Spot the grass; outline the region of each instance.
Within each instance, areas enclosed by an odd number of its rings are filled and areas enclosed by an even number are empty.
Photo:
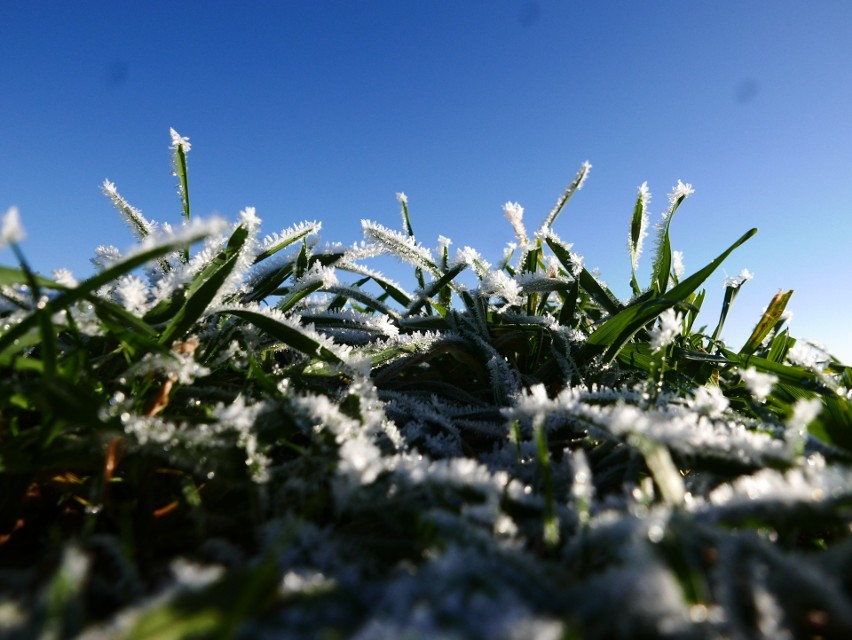
[[[196,220],[190,213],[187,139],[172,131],[172,149],[185,220],[176,229],[148,221],[107,182],[103,188],[139,238],[138,247],[125,255],[100,247],[95,275],[78,283],[67,274],[39,275],[25,261],[16,212],[7,213],[2,232],[19,265],[0,268],[0,628],[8,638],[485,638],[751,637],[846,638],[852,634],[852,432],[852,368],[790,336],[783,315],[790,293],[776,295],[741,349],[724,344],[721,330],[747,275],[728,281],[721,313],[704,326],[703,286],[727,256],[757,232],[741,233],[705,267],[686,277],[670,247],[671,220],[692,189],[679,182],[658,229],[649,284],[639,285],[637,267],[648,221],[646,184],[639,190],[629,222],[632,299],[620,301],[553,230],[564,205],[581,189],[591,166],[584,164],[535,234],[527,234],[519,205],[507,203],[506,214],[517,237],[494,267],[471,248],[451,257],[445,243],[431,251],[417,241],[406,197],[401,193],[402,232],[364,220],[365,244],[320,246],[320,224],[308,221],[263,238],[254,210],[244,210],[236,223]],[[414,292],[368,267],[370,257],[391,254],[413,268]]]

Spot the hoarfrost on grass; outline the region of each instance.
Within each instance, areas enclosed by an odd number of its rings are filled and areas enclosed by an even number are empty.
[[[681,332],[682,328],[682,316],[672,308],[668,308],[660,315],[656,324],[649,332],[651,339],[650,344],[653,352],[657,352],[672,343]]]
[[[523,246],[529,243],[526,230],[523,223],[523,217],[524,209],[518,202],[506,202],[503,206],[503,211],[505,216],[511,225],[513,229],[519,244]]]
[[[628,234],[628,245],[632,267],[634,271],[638,268],[638,263],[642,253],[644,241],[648,234],[648,227],[649,221],[648,206],[651,199],[651,194],[646,180],[638,189],[638,198],[641,209],[641,214],[638,232],[634,239],[632,231]]]
[[[758,402],[763,402],[771,392],[773,387],[778,381],[778,377],[774,375],[758,371],[753,367],[738,370],[740,377],[748,389]]]
[[[682,278],[685,272],[685,269],[683,259],[683,253],[680,251],[672,251],[672,269],[675,275],[678,279]]]
[[[725,278],[724,285],[726,287],[737,289],[741,287],[746,282],[754,278],[754,274],[745,267],[738,276],[729,276]]]
[[[172,150],[177,150],[179,147],[183,149],[184,153],[188,153],[191,149],[191,145],[188,137],[181,136],[174,128],[170,128],[171,146]]]
[[[26,233],[21,223],[19,210],[16,206],[11,206],[2,217],[2,227],[0,230],[0,249],[11,244],[17,244],[23,241],[26,237]]]

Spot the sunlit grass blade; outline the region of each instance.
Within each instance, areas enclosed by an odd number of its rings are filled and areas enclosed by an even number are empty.
[[[719,320],[715,328],[711,337],[711,341],[716,342],[720,336],[730,309],[740,289],[740,285],[735,286],[731,285],[726,286]]]
[[[678,181],[678,184],[669,196],[670,205],[659,226],[655,257],[653,262],[651,287],[659,294],[664,293],[668,287],[672,265],[672,250],[670,240],[670,228],[673,217],[681,204],[692,192],[692,186]]]
[[[750,354],[754,353],[780,320],[793,291],[791,290],[784,292],[780,292],[775,295],[764,313],[740,351],[741,354]]]
[[[647,234],[648,215],[647,207],[650,196],[647,187],[647,183],[643,183],[639,189],[639,191],[631,220],[628,246],[631,260],[631,277],[630,286],[635,296],[641,294],[641,288],[638,283],[636,276],[639,258],[641,254],[643,241]]]
[[[746,233],[715,259],[702,269],[684,280],[667,292],[666,297],[649,300],[639,303],[635,302],[608,319],[590,335],[583,349],[584,354],[587,358],[604,351],[604,360],[611,361],[626,342],[640,329],[667,309],[683,301],[699,287],[721,264],[732,252],[756,233],[758,229],[752,229]]]

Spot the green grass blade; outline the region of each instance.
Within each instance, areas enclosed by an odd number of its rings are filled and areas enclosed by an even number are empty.
[[[458,263],[449,269],[439,278],[433,281],[426,287],[421,292],[418,297],[409,307],[404,314],[408,316],[413,315],[427,303],[435,305],[428,300],[437,293],[441,293],[445,289],[450,290],[450,284],[454,278],[467,268],[467,263]],[[446,305],[441,305],[442,309]]]
[[[672,262],[670,236],[670,226],[676,212],[681,204],[691,192],[690,187],[679,182],[678,186],[670,197],[671,204],[659,229],[659,235],[655,258],[653,263],[651,287],[659,294],[664,293],[668,287]]]
[[[111,267],[80,283],[76,287],[64,290],[54,298],[46,303],[45,311],[51,314],[66,308],[90,295],[101,287],[113,281],[119,277],[162,256],[174,251],[186,245],[186,240],[179,243],[165,243],[147,251],[141,252],[117,263]],[[36,314],[31,314],[12,327],[0,336],[0,353],[4,352],[9,345],[29,331],[38,321]],[[197,239],[204,238],[201,234]]]
[[[780,292],[775,295],[748,339],[739,352],[742,354],[752,354],[760,345],[778,323],[793,292],[794,291],[790,290],[786,292]]]
[[[636,271],[644,237],[647,235],[646,230],[648,217],[647,210],[647,204],[649,199],[649,195],[647,189],[647,182],[640,187],[631,220],[629,239],[629,249],[631,261],[631,278],[630,285],[634,295],[639,295],[641,290],[636,277]]]
[[[309,356],[316,357],[328,362],[337,363],[343,362],[340,358],[301,328],[293,324],[279,320],[262,313],[246,309],[234,308],[227,308],[217,312],[244,319],[263,331],[273,338]]]
[[[752,228],[709,264],[671,289],[665,298],[658,298],[641,302],[635,302],[608,319],[591,334],[582,350],[585,358],[590,358],[598,353],[605,352],[604,359],[610,362],[626,342],[641,328],[669,308],[683,301],[699,287],[721,264],[733,251],[758,232]]]
[[[609,314],[618,313],[623,307],[612,292],[602,286],[597,280],[586,268],[582,267],[578,276],[575,276],[579,282],[580,287],[598,304]],[[554,236],[549,234],[545,237],[545,241],[564,268],[570,273],[575,273],[576,265],[567,247]]]
[[[233,233],[226,247],[211,263],[197,275],[190,286],[186,301],[160,335],[159,341],[160,345],[168,345],[174,340],[183,336],[198,320],[204,313],[230,275],[240,257],[240,253],[248,235],[248,230],[240,225]]]

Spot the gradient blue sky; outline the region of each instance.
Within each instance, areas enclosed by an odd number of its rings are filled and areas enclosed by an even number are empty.
[[[439,233],[496,261],[513,234],[500,209],[508,199],[523,204],[529,227],[536,227],[585,159],[594,164],[589,179],[559,219],[556,230],[624,297],[628,294],[627,226],[638,186],[648,180],[655,223],[678,179],[696,187],[673,223],[673,248],[684,251],[687,273],[700,268],[751,226],[761,233],[730,257],[724,271],[733,276],[746,266],[756,274],[738,297],[724,337],[738,348],[777,289],[792,289],[793,335],[820,340],[847,361],[852,361],[850,254],[852,219],[852,1],[587,2],[480,1],[292,2],[42,2],[0,1],[0,214],[16,204],[29,236],[22,247],[38,271],[68,266],[79,277],[91,272],[88,260],[97,244],[132,245],[132,237],[98,187],[106,177],[151,219],[179,222],[180,210],[169,162],[170,126],[191,139],[190,192],[195,216],[217,212],[233,220],[245,205],[255,206],[269,233],[308,218],[324,222],[323,240],[349,242],[359,239],[361,217],[399,228],[397,190],[408,193],[417,239],[434,247]],[[714,326],[726,275],[721,271],[710,279],[702,321]],[[13,262],[8,249],[0,262]]]

